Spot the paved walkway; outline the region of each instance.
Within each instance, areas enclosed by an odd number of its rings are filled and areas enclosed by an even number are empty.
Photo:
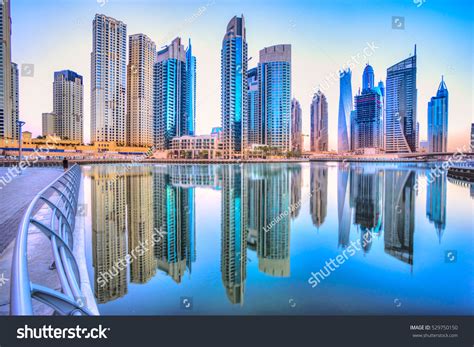
[[[14,239],[18,229],[18,226],[25,211],[34,196],[63,172],[62,168],[29,168],[23,171],[22,175],[14,177],[9,183],[11,177],[8,173],[8,168],[0,168],[0,255]],[[4,186],[2,181],[9,182]]]
[[[25,170],[21,176],[14,177],[8,184],[4,185],[1,181],[10,181],[7,168],[0,168],[0,289],[0,315],[8,314],[10,297],[9,293],[10,283],[11,260],[13,251],[14,241],[21,219],[27,207],[36,194],[61,174],[63,170],[59,168],[29,168]],[[37,230],[33,230],[29,236],[28,249],[33,251],[28,251],[28,262],[35,265],[35,271],[30,272],[32,282],[43,284],[48,284],[54,288],[58,288],[59,284],[55,270],[50,272],[49,267],[52,258],[50,242],[43,233]],[[51,314],[43,305],[38,305],[35,311],[40,314]],[[44,212],[40,214],[47,214],[46,209]]]

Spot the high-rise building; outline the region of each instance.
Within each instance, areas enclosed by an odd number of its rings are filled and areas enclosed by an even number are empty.
[[[240,156],[247,147],[248,131],[247,126],[248,122],[247,117],[248,108],[247,89],[247,64],[248,66],[245,21],[243,16],[239,17],[235,16],[229,22],[223,39],[221,53],[221,119],[223,132],[222,136],[223,144],[224,157]]]
[[[156,53],[156,45],[150,38],[143,34],[137,34],[129,36],[129,56],[127,72],[127,145],[141,147],[149,147],[153,146],[153,71]]]
[[[448,134],[448,91],[443,77],[442,77],[436,96],[431,98],[431,100],[428,104],[428,136],[429,152],[447,152]]]
[[[297,152],[303,152],[302,116],[302,110],[299,101],[293,98],[291,104],[291,150]]]
[[[127,42],[126,25],[122,22],[113,18],[103,15],[97,14],[93,22],[93,49],[91,55],[91,138],[92,142],[114,142],[118,145],[126,145],[126,76],[127,68],[126,64],[127,56],[126,52]]]
[[[195,88],[188,90],[188,84],[195,85],[195,59],[189,59],[190,63],[187,64],[186,52],[181,42],[181,38],[178,37],[173,40],[171,44],[158,52],[154,70],[154,143],[157,149],[161,150],[170,149],[172,138],[189,135],[196,130],[194,128],[195,124],[194,114],[195,106]],[[188,74],[187,69],[188,65],[191,70]],[[190,115],[189,109],[193,110]],[[188,79],[194,81],[188,82]]]
[[[291,45],[285,44],[268,47],[262,49],[259,55],[258,74],[260,109],[263,127],[263,141],[266,146],[286,152],[291,150]]]
[[[417,151],[417,137],[416,133],[417,119],[417,108],[416,61],[416,45],[414,55],[398,63],[387,69],[386,92],[386,120],[384,121],[385,131],[385,151],[388,153],[411,153]]]
[[[258,68],[253,68],[247,71],[248,103],[248,145],[263,144],[263,125],[259,105],[259,95],[258,72]]]
[[[2,40],[2,44],[0,46],[0,138],[15,139],[16,135],[16,121],[13,116],[12,109],[12,76],[11,53],[11,27],[10,4],[10,0],[5,0],[0,2],[0,36]]]
[[[381,89],[374,87],[374,70],[370,65],[366,65],[363,75],[363,85],[362,92],[355,96],[355,116],[353,120],[354,124],[350,124],[355,136],[352,142],[354,147],[351,150],[358,151],[365,151],[369,149],[377,151],[383,148],[382,139],[382,127],[383,105],[383,98]]]
[[[471,137],[470,142],[471,152],[474,152],[474,123],[471,123]]]
[[[53,93],[53,114],[56,115],[56,133],[61,139],[78,141],[83,142],[83,77],[74,72],[69,70],[54,72]]]
[[[17,121],[19,120],[19,74],[18,67],[16,63],[12,62],[11,65],[11,104],[12,108],[11,125],[15,140],[19,138]]]
[[[319,91],[314,95],[311,107],[311,115],[310,120],[311,130],[310,134],[311,152],[319,152],[328,151],[328,104],[325,95]]]
[[[55,114],[53,113],[43,113],[42,116],[42,136],[57,136],[57,131],[56,127],[57,123],[57,118]]]
[[[188,46],[186,50],[186,81],[187,86],[186,115],[186,134],[192,136],[196,135],[196,57],[192,55],[192,50],[191,39],[189,39]]]
[[[352,93],[351,80],[351,69],[340,72],[340,89],[339,102],[338,125],[338,152],[340,153],[347,152],[351,150],[350,143],[351,143],[350,139],[349,126],[351,121],[350,114],[353,109]]]

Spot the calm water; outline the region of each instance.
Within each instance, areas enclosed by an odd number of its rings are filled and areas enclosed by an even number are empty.
[[[101,314],[108,315],[229,314],[403,314],[466,315],[474,312],[473,233],[474,188],[443,176],[430,175],[429,166],[410,164],[368,164],[306,163],[297,164],[207,165],[147,165],[125,166],[103,165],[84,167],[84,195],[88,211],[86,236],[89,272]],[[311,276],[324,268],[326,262],[345,253],[345,260],[314,287],[308,282]],[[357,240],[369,240],[356,249]]]

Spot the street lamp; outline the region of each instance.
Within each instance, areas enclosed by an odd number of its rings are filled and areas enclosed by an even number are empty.
[[[19,159],[19,165],[22,159],[22,128],[25,123],[24,121],[17,120],[16,123],[19,129],[19,156],[18,161]],[[20,172],[21,174],[21,169]]]

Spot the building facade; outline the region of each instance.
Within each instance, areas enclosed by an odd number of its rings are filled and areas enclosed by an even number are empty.
[[[385,151],[388,153],[409,153],[416,152],[417,148],[417,94],[416,73],[417,69],[416,64],[416,45],[414,55],[398,63],[387,69],[386,92],[386,119],[384,123],[385,127]]]
[[[310,146],[312,152],[321,152],[328,151],[328,104],[325,95],[319,91],[314,95],[311,105],[311,109],[310,124],[311,128],[310,139]]]
[[[448,138],[448,98],[449,94],[443,77],[442,77],[436,96],[432,97],[430,102],[428,102],[428,140],[429,152],[447,152]]]
[[[136,34],[129,37],[129,56],[127,72],[127,144],[131,146],[138,146],[149,147],[153,146],[153,71],[156,53],[156,45],[150,38],[143,34]]]
[[[2,44],[0,46],[0,138],[11,139],[16,139],[16,121],[13,116],[12,107],[12,75],[11,52],[11,25],[10,4],[10,0],[5,0],[0,3],[0,36],[2,40]]]
[[[383,96],[378,87],[374,87],[374,70],[369,64],[364,68],[362,92],[355,97],[355,116],[353,120],[354,124],[350,124],[355,136],[353,140],[353,151],[364,151],[371,149],[375,151],[379,151],[383,148],[382,137]]]
[[[259,102],[260,104],[259,97],[258,70],[257,68],[253,68],[247,71],[248,103],[248,144],[251,145],[259,144],[263,144],[263,126],[260,111]]]
[[[188,78],[185,47],[181,44],[181,38],[178,37],[173,40],[171,44],[158,52],[157,57],[157,61],[154,67],[154,128],[154,144],[157,149],[162,150],[170,149],[172,138],[188,135],[190,132],[194,132],[194,119],[189,119],[188,114],[188,100],[195,97],[188,97]],[[195,93],[192,89],[190,92]],[[188,126],[191,125],[192,129]]]
[[[187,89],[186,112],[186,134],[191,136],[196,135],[196,57],[192,53],[192,48],[191,39],[189,39],[188,46],[186,50],[186,79]]]
[[[351,70],[347,68],[347,70],[340,72],[340,89],[339,102],[338,125],[338,152],[341,153],[347,152],[351,150],[351,146],[350,133],[348,128],[350,124],[350,114],[353,109],[352,93],[351,80]]]
[[[283,152],[291,151],[291,45],[284,44],[265,48],[260,51],[260,58],[258,66],[258,77],[260,106],[260,110],[263,127],[262,131],[264,144],[269,147],[277,149]]]
[[[17,123],[19,119],[19,72],[18,67],[16,63],[12,62],[11,65],[11,94],[12,114],[10,122],[11,122],[11,126],[13,130],[14,139],[19,139],[19,129]]]
[[[42,116],[42,136],[57,136],[57,128],[56,130],[57,119],[56,115],[53,113],[43,113]]]
[[[126,141],[126,79],[127,67],[126,63],[127,57],[126,51],[127,43],[127,27],[123,22],[104,15],[97,14],[93,22],[93,49],[91,55],[91,142],[106,141],[115,142],[120,145],[125,145]]]
[[[248,51],[246,37],[245,20],[243,16],[239,17],[235,16],[229,22],[222,42],[221,57],[221,117],[224,155],[226,158],[241,156],[244,149],[246,149],[248,144],[247,114],[248,110],[247,87],[247,81]]]
[[[56,134],[63,139],[68,140],[73,140],[83,142],[83,78],[78,74],[69,70],[54,72],[53,93],[53,114],[56,115],[56,124],[55,128]]]
[[[302,122],[302,110],[299,101],[293,98],[291,104],[291,149],[292,151],[301,153],[304,150],[303,145]]]

